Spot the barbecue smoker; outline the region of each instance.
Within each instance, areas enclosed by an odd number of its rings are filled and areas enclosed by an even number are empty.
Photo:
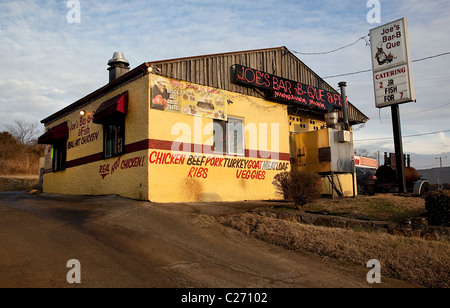
[[[389,157],[385,151],[384,156],[384,165],[380,166],[377,170],[376,174],[377,178],[377,190],[382,192],[386,192],[395,191],[397,188],[397,182],[396,161],[394,153],[389,153]],[[411,162],[410,155],[407,155],[406,158],[405,170],[404,172],[407,189],[408,192],[413,194],[413,196],[417,196],[424,197],[426,193],[430,191],[430,185],[428,181],[424,179],[419,176],[418,172],[415,168],[411,167]]]
[[[338,123],[338,112],[333,112],[326,115],[325,118],[327,123],[326,128],[308,132],[291,134],[291,146],[292,168],[302,171],[302,170],[315,172],[321,175],[325,181],[322,181],[322,194],[328,194],[342,196],[355,196],[354,174],[355,170],[354,156],[353,133],[347,129],[345,123]]]

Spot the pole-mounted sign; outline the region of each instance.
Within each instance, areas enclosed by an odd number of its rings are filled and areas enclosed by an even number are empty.
[[[400,117],[399,104],[415,101],[415,96],[413,83],[408,28],[408,24],[406,19],[402,18],[370,31],[373,72],[375,99],[377,108],[382,108],[387,106],[391,106],[392,119],[396,160],[396,169],[398,189],[399,193],[405,193],[407,188],[404,174],[405,166],[403,151]]]
[[[375,95],[376,107],[380,108],[392,105],[397,104],[415,101],[415,97],[411,61],[409,42],[408,25],[406,18],[403,18],[387,24],[370,30],[371,50],[372,56],[373,76]]]

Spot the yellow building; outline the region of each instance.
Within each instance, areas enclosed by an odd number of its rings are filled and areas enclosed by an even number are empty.
[[[337,110],[342,116],[340,95],[284,47],[202,56],[145,63],[131,70],[122,53],[115,53],[109,63],[110,83],[41,121],[46,126],[46,133],[38,139],[40,143],[46,144],[44,164],[44,192],[84,195],[99,195],[116,194],[134,199],[166,202],[228,201],[278,199],[272,183],[274,176],[293,167],[300,168],[296,149],[292,148],[296,134],[329,130],[324,115]],[[347,113],[351,124],[363,123],[368,119],[350,103]]]

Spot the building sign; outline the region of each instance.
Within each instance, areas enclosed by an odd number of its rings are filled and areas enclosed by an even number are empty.
[[[68,140],[67,147],[68,150],[93,142],[98,141],[100,132],[96,125],[92,125],[93,123],[93,114],[96,112],[92,112],[85,116],[81,116],[75,120],[69,120],[69,132],[72,134],[69,136],[74,136],[76,133],[76,137]]]
[[[340,94],[331,92],[308,85],[276,76],[251,68],[235,64],[235,82],[238,83],[255,87],[260,88],[265,90],[267,99],[291,103],[316,109],[326,111],[332,111],[336,108],[342,108],[342,99]]]
[[[365,167],[370,168],[377,169],[378,165],[378,161],[375,159],[365,157],[355,156],[354,157],[355,166],[360,167]]]
[[[415,96],[413,84],[411,60],[410,54],[407,19],[403,18],[398,20],[371,30],[370,32],[373,75],[376,107],[380,108],[396,104],[415,101]]]
[[[227,108],[226,95],[223,90],[176,80],[156,75],[151,75],[151,101],[150,105],[152,109],[155,109],[185,114],[187,115],[198,116],[222,120],[227,120]]]
[[[125,159],[121,157],[117,158],[114,163],[101,164],[99,167],[99,171],[98,172],[102,179],[106,179],[104,178],[109,175],[113,175],[116,171],[121,170],[125,170],[133,168],[143,167],[145,166],[146,158],[145,156],[139,156],[131,158]]]
[[[267,172],[272,171],[287,172],[290,167],[290,163],[281,161],[267,160],[263,161],[254,159],[242,158],[219,157],[215,156],[192,155],[168,153],[157,151],[152,151],[149,156],[149,162],[153,165],[170,165],[187,166],[186,172],[188,178],[200,178],[207,179],[210,171],[215,168],[222,169],[234,169],[236,179],[255,180],[260,180],[262,181],[268,179]]]

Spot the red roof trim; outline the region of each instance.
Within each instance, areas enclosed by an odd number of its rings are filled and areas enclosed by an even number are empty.
[[[51,128],[48,131],[38,138],[38,143],[41,144],[52,144],[60,140],[67,139],[69,134],[68,123],[64,122]]]
[[[94,115],[93,122],[99,124],[100,124],[107,118],[112,115],[117,113],[126,114],[128,105],[128,90],[111,99],[101,104],[101,105],[96,111]]]

